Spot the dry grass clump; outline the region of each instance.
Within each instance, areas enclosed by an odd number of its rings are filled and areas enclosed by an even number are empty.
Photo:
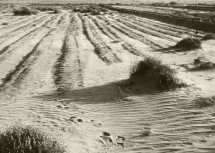
[[[204,62],[199,64],[198,63],[195,67],[195,68],[192,69],[194,70],[207,70],[214,69],[215,68],[215,64],[211,62]]]
[[[15,16],[19,16],[20,14],[20,16],[29,15],[34,15],[38,13],[37,11],[32,9],[28,7],[21,7],[19,8],[14,10],[13,12]]]
[[[60,143],[58,140],[56,140],[49,135],[45,132],[40,129],[39,128],[28,125],[29,126],[13,126],[4,130],[0,132],[0,147],[1,153],[64,153],[66,152],[64,148]]]
[[[54,7],[40,6],[38,7],[37,7],[34,9],[41,11],[45,11],[43,12],[48,11],[54,11],[56,9]]]
[[[101,11],[97,10],[93,10],[92,12],[91,10],[91,15],[100,15],[101,13]]]
[[[201,44],[200,40],[194,38],[188,37],[189,38],[185,38],[183,39],[175,45],[176,48],[180,48],[188,50],[197,49],[201,48]]]
[[[201,39],[204,40],[208,40],[215,39],[215,34],[211,33],[210,33],[206,35]]]
[[[102,8],[102,7],[95,5],[97,6],[90,5],[89,6],[77,7],[73,9],[74,12],[89,13],[92,15],[99,15],[105,12],[109,12],[108,11],[106,8]]]
[[[73,9],[73,12],[80,12],[81,10],[81,9],[77,7]]]
[[[36,7],[35,9],[43,12],[50,11],[54,13],[55,14],[56,14],[60,13],[60,9],[55,7],[51,7],[39,6],[41,7]]]
[[[54,14],[57,14],[61,12],[59,9],[55,8],[53,11]]]
[[[211,97],[199,97],[195,99],[194,100],[194,101],[196,104],[197,105],[200,107],[209,107],[214,105],[215,103],[215,96]]]
[[[130,80],[135,82],[138,81],[153,82],[153,84],[155,84],[157,88],[166,90],[167,89],[173,89],[186,86],[185,84],[180,82],[178,78],[176,78],[176,71],[167,65],[162,64],[160,60],[151,57],[147,57],[145,60],[141,61],[134,66],[131,73]]]
[[[4,23],[1,24],[3,25],[8,25],[8,23],[6,22]]]
[[[193,62],[195,66],[193,66],[195,67],[190,70],[194,70],[197,71],[200,70],[207,70],[214,69],[215,68],[215,64],[213,62],[207,61],[202,61],[201,58],[194,59],[194,62]]]

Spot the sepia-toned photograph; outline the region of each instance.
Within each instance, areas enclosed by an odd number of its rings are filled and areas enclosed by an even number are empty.
[[[0,0],[0,153],[215,153],[215,0]]]

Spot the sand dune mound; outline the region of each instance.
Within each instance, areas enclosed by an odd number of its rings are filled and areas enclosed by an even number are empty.
[[[152,82],[157,88],[162,89],[172,89],[185,86],[185,84],[181,83],[177,77],[176,76],[176,71],[169,66],[162,64],[163,63],[159,60],[151,57],[148,57],[143,60],[145,61],[141,61],[134,66],[131,73],[130,80],[134,82]]]

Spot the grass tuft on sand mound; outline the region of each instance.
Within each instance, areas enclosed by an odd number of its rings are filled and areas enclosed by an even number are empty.
[[[195,99],[194,100],[194,101],[196,104],[197,105],[200,107],[209,107],[214,105],[215,103],[215,96],[211,97],[199,97]]]
[[[215,39],[215,34],[211,33],[207,34],[201,39],[204,40],[208,40]]]
[[[153,86],[154,84],[156,88],[164,90],[173,89],[187,86],[179,80],[175,75],[176,75],[176,71],[168,66],[169,65],[163,65],[161,61],[155,58],[149,57],[148,57],[144,59],[146,60],[141,61],[134,66],[131,71],[130,79],[129,80],[136,83],[149,82],[153,83]]]
[[[14,126],[7,128],[4,130],[0,132],[0,151],[3,153],[52,153],[64,153],[66,152],[64,148],[65,147],[62,147],[59,141],[53,138],[45,132],[38,128],[39,127],[34,127],[29,125],[23,126],[24,125],[20,126]]]
[[[199,49],[201,48],[201,44],[200,40],[199,40],[195,38],[188,37],[186,38],[185,38],[178,42],[175,46],[175,48],[181,48],[186,50]]]

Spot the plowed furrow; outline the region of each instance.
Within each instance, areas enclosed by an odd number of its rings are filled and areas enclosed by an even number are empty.
[[[87,37],[91,42],[95,48],[95,52],[98,56],[98,57],[102,59],[105,63],[110,64],[118,62],[120,62],[120,60],[112,51],[106,44],[99,36],[96,31],[90,23],[83,17],[82,20],[83,20],[84,28],[84,32]]]
[[[109,30],[104,26],[100,24],[102,23],[98,22],[99,21],[94,18],[91,18],[99,29],[106,35],[111,39],[114,40],[116,40],[120,38],[116,36],[117,35],[112,34],[110,30]]]
[[[21,20],[25,19],[26,17],[13,16],[9,16],[11,17],[5,18],[7,17],[1,18],[0,25],[0,29],[5,28],[5,26],[10,26],[11,24],[15,24],[15,23],[20,21]],[[4,23],[8,23],[8,25],[1,25]]]
[[[155,49],[162,48],[164,47],[152,41],[148,38],[147,37],[142,35],[143,34],[138,34],[135,30],[124,26],[125,25],[120,25],[119,23],[108,20],[110,19],[104,18],[99,18],[103,20],[104,20],[107,24],[112,26],[112,27],[116,29],[122,33],[130,37],[138,40],[144,43],[145,44],[150,46]]]
[[[65,23],[66,15],[64,17],[59,20],[57,24],[60,25],[61,25]],[[66,14],[68,14],[67,12]]]
[[[45,22],[41,23],[43,24],[37,24],[39,25],[35,28],[31,30],[23,35],[22,33],[22,35],[17,37],[16,39],[14,36],[14,39],[13,37],[11,41],[9,38],[8,42],[5,42],[5,44],[6,46],[1,49],[0,54],[1,55],[7,51],[10,47],[23,39],[32,35],[34,35],[39,31],[50,23],[54,21],[52,20],[54,20],[59,16],[53,16]],[[0,62],[1,60],[2,56],[1,58],[0,56]]]
[[[167,35],[165,35],[161,33],[155,31],[148,28],[146,28],[142,26],[140,26],[134,23],[124,20],[117,18],[111,18],[114,19],[116,21],[121,23],[127,26],[132,29],[135,29],[145,34],[146,34],[157,37],[172,41],[176,41],[174,42],[178,41],[172,37],[170,37]]]
[[[58,89],[58,90],[62,90],[67,87],[62,87],[63,85],[62,86],[63,82],[62,84],[63,80],[62,82],[64,76],[62,76],[63,71],[64,63],[66,59],[66,55],[68,54],[67,51],[68,53],[67,46],[67,41],[68,37],[67,39],[68,35],[67,37],[68,30],[67,30],[63,45],[61,49],[61,54],[58,59],[56,65],[54,67],[54,81]],[[72,85],[67,85],[70,86]]]
[[[142,56],[144,55],[136,49],[130,44],[122,39],[120,35],[117,35],[115,31],[111,28],[105,24],[101,23],[97,18],[91,18],[99,28],[99,30],[100,28],[102,32],[114,41],[119,41],[123,42],[122,47],[129,52],[135,55]]]
[[[133,15],[132,15],[121,14],[122,17],[131,18],[131,16],[132,16],[133,20],[140,21],[138,22],[150,24],[153,26],[158,26],[163,28],[167,30],[168,30],[169,27],[169,30],[174,31],[177,29],[178,31],[183,32],[187,29],[184,27],[180,27],[169,24],[168,24],[161,22],[153,20],[148,19],[146,18],[140,17]]]
[[[5,78],[3,78],[3,83],[1,84],[1,88],[4,88],[6,84],[12,84],[17,81],[15,80],[17,79],[13,78],[18,76],[26,70],[29,64],[36,60],[37,56],[32,56],[34,57],[30,58],[33,54],[38,55],[38,54],[34,52],[36,52],[38,47],[40,44],[44,39],[46,37],[53,31],[51,30],[34,46],[34,48],[26,55],[25,55],[15,68],[14,70],[7,74]]]
[[[176,32],[166,31],[157,27],[153,26],[149,24],[147,24],[141,23],[131,19],[127,18],[125,18],[117,17],[116,20],[122,23],[131,27],[134,27],[140,31],[144,33],[145,33],[155,36],[162,38],[164,38],[168,40],[177,42],[180,38],[180,35]]]
[[[20,64],[16,64],[17,61],[18,63],[21,59],[25,59],[24,56],[28,57],[27,54],[31,54],[29,52],[30,50],[34,50],[33,47],[37,45],[36,44],[40,42],[40,40],[44,38],[47,33],[51,30],[43,27],[40,27],[39,29],[27,37],[25,39],[21,40],[13,45],[10,50],[8,50],[4,56],[1,56],[0,66],[2,70],[1,71],[1,77],[0,75],[1,80],[6,80],[12,75],[9,75],[9,72],[13,71],[14,67]],[[45,24],[46,25],[51,25],[56,26],[57,23],[62,16],[60,14],[57,19],[57,17],[52,17],[52,20],[47,21]],[[2,62],[7,64],[7,67],[3,68]],[[7,78],[6,79],[2,79],[5,78]],[[8,75],[9,77],[7,77]]]
[[[57,86],[59,91],[67,91],[73,89],[79,88],[84,86],[82,72],[83,70],[81,66],[80,51],[80,45],[84,45],[79,43],[78,40],[80,27],[78,27],[77,19],[77,15],[75,15],[72,19],[71,24],[68,30],[61,50],[61,54],[55,66],[54,77],[56,86]]]
[[[11,32],[4,35],[0,37],[0,41],[2,42],[6,42],[5,41],[9,39],[7,38],[12,38],[16,36],[16,35],[20,35],[20,32],[21,34],[24,30],[24,32],[28,30],[29,32],[31,29],[35,29],[35,27],[36,27],[42,23],[50,18],[50,16],[47,16],[43,17],[38,20],[36,20],[30,24],[27,25],[19,28],[14,31]],[[36,25],[37,26],[33,26],[34,22]],[[3,44],[1,43],[0,43],[1,46]]]
[[[17,73],[17,74],[13,82],[13,86],[7,89],[7,93],[8,92],[12,90],[14,91],[14,95],[19,94],[17,93],[24,95],[22,96],[36,94],[41,91],[54,90],[56,90],[56,86],[55,86],[53,78],[52,79],[53,73],[53,67],[59,56],[61,47],[63,43],[63,40],[65,36],[66,30],[69,26],[70,14],[68,13],[62,17],[57,20],[56,20],[49,26],[54,26],[58,27],[51,30],[47,33],[48,34],[39,40],[41,40],[35,52],[26,61],[23,65],[23,69],[21,73]],[[63,23],[66,23],[63,25],[59,25],[59,19],[60,21],[63,17]],[[58,36],[56,37],[52,37],[56,35]]]
[[[178,17],[180,18],[175,17],[180,20],[181,19],[182,19],[180,24],[178,20],[177,22],[176,20],[174,23],[174,26],[173,24],[169,23],[170,24],[166,23],[164,23],[169,21],[165,20],[163,20],[166,22],[164,22],[157,21],[156,22],[161,24],[167,26],[178,29],[182,29],[185,30],[185,29],[195,32],[195,30],[184,27],[183,26],[184,26],[183,22],[187,22],[181,18],[183,17],[179,17],[180,15]],[[151,21],[152,21],[151,17],[154,18],[154,17],[150,16],[152,17],[147,16],[150,14],[158,15],[157,17],[160,15],[158,14],[160,13],[154,13],[156,14],[153,13],[151,14],[149,10],[149,12],[146,11],[145,13],[147,14],[145,14],[148,19],[144,18],[144,20]],[[176,25],[178,21],[178,24],[180,25],[182,26],[180,26],[175,25],[175,23]],[[160,18],[155,18],[155,21],[156,19],[159,20],[159,19]],[[171,17],[167,15],[166,17],[168,17],[166,18]],[[164,18],[163,19],[165,19],[165,16],[163,16]],[[168,19],[172,20],[170,18]],[[187,21],[189,21],[188,19]],[[194,21],[193,22],[194,24]]]
[[[83,87],[82,74],[80,66],[80,62],[78,50],[77,40],[73,36],[69,36],[69,33],[68,35],[65,39],[61,52],[62,52],[60,57],[59,58],[55,67],[54,77],[55,79],[55,83],[58,88],[58,91],[67,91],[73,89],[80,88],[78,87]]]
[[[8,24],[7,26],[2,26],[0,27],[0,31],[3,31],[15,28],[17,26],[19,26],[23,24],[27,24],[25,23],[28,22],[35,18],[35,16],[27,16],[16,18],[19,16],[15,17],[17,16],[13,16],[12,20],[6,21]]]
[[[159,27],[160,29],[164,29],[166,30],[174,33],[177,32],[179,37],[180,37],[180,35],[184,33],[184,34],[188,34],[186,33],[191,32],[193,37],[202,38],[205,34],[203,32],[199,32],[201,33],[197,35],[195,34],[196,30],[190,29],[183,27],[176,26],[153,20],[148,19],[146,18],[134,16],[132,16],[132,17],[135,23],[135,21],[137,21],[141,23],[142,24],[147,24],[155,27]],[[124,14],[120,14],[124,17],[127,18],[131,18],[130,14],[129,16]]]
[[[129,31],[142,37],[144,37],[144,39],[146,39],[152,43],[156,44],[156,46],[160,46],[162,48],[166,48],[171,46],[170,44],[174,45],[176,44],[172,41],[174,40],[166,40],[162,38],[161,34],[157,33],[156,34],[151,31],[150,33],[150,30],[144,29],[143,28],[132,23],[126,22],[127,21],[122,21],[120,22],[114,19],[108,17],[108,19],[109,19],[116,24],[124,29],[128,30]],[[167,39],[167,37],[166,36],[162,36],[165,37]],[[123,22],[125,23],[120,23]]]
[[[44,15],[38,15],[36,16],[28,22],[25,22],[22,26],[22,24],[16,27],[13,27],[11,30],[10,28],[7,30],[4,29],[1,33],[0,35],[0,39],[4,38],[5,37],[6,37],[12,33],[16,32],[17,31],[26,27],[31,26],[35,23],[36,25],[36,22],[40,21],[44,19],[48,16],[50,15],[46,15],[42,14]]]
[[[99,28],[95,23],[93,19],[90,19],[95,17],[93,16],[89,16],[85,18],[87,19],[87,20],[98,35],[105,43],[112,51],[114,55],[115,54],[118,57],[120,57],[121,62],[127,61],[128,60],[128,56],[132,56],[131,54],[126,51],[125,50],[122,46],[120,41],[119,40],[115,40],[111,39],[99,29]]]

